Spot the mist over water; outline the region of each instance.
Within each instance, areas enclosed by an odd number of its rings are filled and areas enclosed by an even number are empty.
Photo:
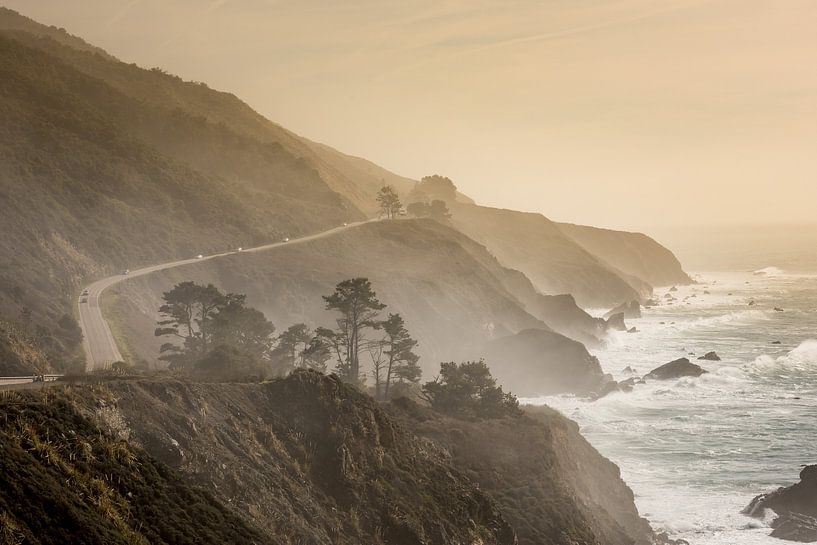
[[[817,224],[807,225],[758,225],[678,226],[674,227],[662,226],[651,227],[645,231],[671,249],[684,265],[686,270],[725,271],[753,271],[767,267],[770,263],[791,273],[817,273]]]
[[[814,426],[817,421],[817,275],[787,274],[775,266],[757,271],[704,273],[695,276],[700,284],[679,288],[674,305],[664,304],[665,288],[655,291],[662,305],[645,311],[641,319],[627,321],[639,329],[638,334],[616,333],[605,348],[596,352],[604,369],[619,380],[632,376],[622,370],[629,365],[639,377],[663,363],[685,356],[711,372],[701,377],[667,381],[653,381],[636,387],[632,393],[615,393],[593,403],[566,396],[527,399],[523,402],[550,404],[578,422],[589,441],[622,468],[622,476],[635,493],[639,511],[655,525],[695,544],[776,544],[764,522],[742,516],[739,512],[759,493],[797,482],[801,465],[816,462]],[[723,358],[721,362],[697,361],[697,357],[713,349]]]

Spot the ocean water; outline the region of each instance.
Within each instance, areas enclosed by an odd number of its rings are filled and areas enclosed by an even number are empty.
[[[638,334],[618,333],[611,337],[606,348],[595,352],[605,370],[620,380],[632,376],[622,370],[629,365],[640,376],[663,363],[686,356],[710,372],[699,378],[688,378],[637,385],[632,393],[616,393],[594,402],[563,396],[522,399],[528,403],[548,403],[579,423],[584,435],[599,451],[620,466],[623,477],[635,493],[638,509],[654,526],[697,545],[741,545],[785,543],[770,537],[766,523],[739,514],[755,495],[797,482],[801,465],[817,461],[817,275],[789,274],[772,267],[755,272],[695,274],[698,284],[677,289],[675,304],[664,304],[666,289],[655,290],[661,306],[645,310],[642,318],[627,321],[638,328]],[[697,357],[713,349],[723,358],[720,362],[696,361]]]

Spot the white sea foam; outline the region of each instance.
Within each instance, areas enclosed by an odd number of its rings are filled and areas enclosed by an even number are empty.
[[[605,348],[596,352],[605,371],[625,379],[622,369],[630,365],[640,376],[662,364],[685,355],[710,371],[698,378],[646,382],[629,393],[616,393],[592,403],[569,396],[532,398],[520,401],[551,404],[578,422],[586,436],[602,453],[620,465],[623,477],[635,492],[638,508],[654,525],[696,545],[780,545],[770,536],[766,521],[748,518],[739,513],[755,495],[795,481],[801,464],[816,462],[811,431],[817,414],[817,277],[787,275],[768,269],[765,274],[735,273],[701,276],[704,285],[680,286],[674,296],[684,303],[645,309],[643,318],[627,322],[640,330],[639,334],[612,333]],[[723,361],[695,361],[695,356],[715,349]],[[747,309],[748,300],[756,300],[756,306]],[[773,306],[784,308],[784,313],[772,311]]]
[[[754,271],[753,274],[758,275],[777,276],[785,274],[785,271],[777,267],[773,266],[770,266]]]

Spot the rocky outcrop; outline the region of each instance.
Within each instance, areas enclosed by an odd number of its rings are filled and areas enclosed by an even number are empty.
[[[187,482],[202,487],[265,535],[258,543],[310,543],[348,545],[383,543],[446,545],[453,543],[512,545],[517,541],[513,530],[493,501],[450,463],[446,453],[430,443],[421,441],[389,417],[373,399],[334,378],[313,372],[296,372],[288,378],[262,384],[201,384],[162,380],[127,381],[108,383],[108,411],[116,415],[117,428],[184,477]],[[83,389],[89,410],[94,410],[98,394]]]
[[[607,320],[611,317],[617,314],[623,314],[625,319],[636,319],[642,316],[640,303],[636,300],[631,300],[633,301],[622,303],[604,314],[603,318]]]
[[[388,411],[416,434],[444,448],[455,468],[465,471],[481,490],[490,496],[517,532],[520,545],[572,545],[576,544],[633,545],[652,545],[659,542],[646,521],[639,514],[633,500],[633,493],[621,479],[619,469],[595,450],[580,434],[576,424],[548,407],[526,407],[524,417],[471,421],[444,416],[402,398],[392,403]]]
[[[625,317],[623,312],[619,312],[610,316],[606,319],[606,324],[609,329],[619,331],[627,331],[628,327],[625,322]]]
[[[590,394],[598,392],[605,382],[603,373],[597,358],[591,355],[583,345],[554,332],[540,329],[528,329],[517,334],[490,341],[476,355],[483,354],[495,379],[508,390],[522,396],[542,395],[568,392],[582,394]]]
[[[680,358],[654,369],[644,377],[645,379],[662,380],[667,380],[685,377],[697,377],[709,372],[699,366],[690,362],[688,358]]]
[[[604,338],[610,328],[607,321],[592,316],[578,306],[573,296],[568,294],[556,295],[536,295],[520,299],[527,302],[526,307],[529,312],[541,320],[554,330],[582,343],[591,348],[601,346]]]
[[[778,538],[794,541],[805,542],[817,542],[817,465],[807,465],[800,473],[800,482],[788,487],[782,487],[773,492],[759,495],[743,510],[744,514],[754,517],[763,518],[765,510],[770,509],[778,516],[772,523],[773,531],[771,535]]]
[[[717,353],[713,351],[709,351],[711,352],[708,352],[702,356],[698,357],[698,360],[715,361],[721,361],[721,359]]]
[[[773,530],[770,535],[775,538],[798,542],[809,543],[817,542],[817,518],[807,516],[795,513],[787,513],[776,518],[771,524]]]

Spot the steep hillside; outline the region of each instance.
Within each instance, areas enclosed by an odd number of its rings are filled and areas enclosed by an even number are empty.
[[[483,420],[463,420],[444,416],[402,398],[384,407],[334,378],[300,370],[287,378],[262,384],[201,384],[157,379],[125,380],[0,395],[0,410],[11,417],[0,420],[0,469],[5,478],[0,493],[0,535],[13,537],[12,543],[249,543],[338,545],[367,544],[443,545],[480,543],[486,545],[645,545],[661,542],[637,512],[630,489],[620,480],[618,468],[595,451],[579,434],[576,425],[549,408],[534,409],[526,415]]]
[[[266,217],[249,209],[239,189],[223,180],[205,175],[173,161],[133,139],[129,131],[115,120],[114,112],[139,112],[139,105],[44,54],[0,35],[0,193],[4,207],[0,217],[2,268],[0,274],[0,307],[5,316],[15,318],[28,307],[36,323],[45,326],[68,352],[77,347],[55,327],[61,316],[74,314],[70,304],[82,279],[141,263],[152,262],[269,238],[281,232],[282,221],[271,213]],[[336,207],[330,205],[323,212],[331,219]]]
[[[589,354],[584,345],[555,333],[538,329],[528,329],[512,335],[492,340],[483,347],[481,354],[487,361],[492,362],[492,371],[508,389],[522,396],[533,396],[567,392],[587,394],[597,392],[604,381],[603,373],[597,358]],[[570,362],[570,373],[565,368],[565,362]]]
[[[311,372],[297,372],[286,379],[263,384],[194,384],[171,381],[131,381],[110,383],[107,388],[113,430],[144,446],[146,451],[184,476],[186,482],[203,487],[266,536],[266,543],[373,544],[441,545],[475,543],[511,545],[516,542],[514,532],[491,500],[449,464],[443,452],[420,440],[391,420],[373,399],[334,379]],[[81,402],[85,406],[94,406],[98,393]],[[87,389],[76,395],[85,397]]]
[[[681,264],[672,252],[645,234],[611,230],[565,223],[558,223],[558,227],[567,236],[586,250],[627,275],[641,279],[656,287],[678,284],[687,284],[692,281],[683,270]]]
[[[105,416],[108,399],[96,389],[86,390],[84,400],[60,388],[41,391],[7,392],[0,398],[0,447],[0,542],[7,544],[52,544],[83,543],[91,545],[121,545],[229,543],[253,545],[263,540],[262,533],[232,511],[211,493],[184,482],[179,475],[137,447],[109,433],[89,412]],[[94,407],[87,412],[78,410],[78,405],[84,402]]]
[[[153,125],[137,123],[135,128],[145,140],[162,148],[164,153],[192,162],[193,166],[214,169],[218,174],[241,181],[248,180],[266,186],[267,178],[264,154],[270,150],[285,151],[287,155],[303,161],[326,185],[352,203],[353,207],[371,213],[376,209],[375,194],[386,182],[405,192],[411,189],[413,182],[360,158],[345,155],[328,146],[315,143],[297,135],[266,119],[232,94],[216,91],[199,82],[186,82],[159,69],[145,70],[131,64],[121,63],[109,55],[60,29],[41,25],[10,10],[0,8],[0,27],[31,46],[43,49],[79,71],[105,83],[122,94],[140,101],[144,106],[160,113],[173,113],[175,117],[190,117],[194,123],[179,130],[164,131],[166,124]],[[204,127],[216,135],[203,134]]]
[[[388,311],[401,313],[411,334],[420,341],[419,352],[427,375],[436,372],[439,362],[478,357],[492,340],[533,328],[549,330],[548,326],[529,312],[519,297],[527,297],[531,308],[541,297],[519,273],[505,269],[483,248],[461,234],[432,220],[398,220],[368,223],[319,239],[290,245],[259,254],[235,254],[216,260],[188,265],[118,284],[106,297],[105,302],[135,360],[156,361],[160,341],[153,336],[161,294],[180,281],[212,282],[224,290],[247,294],[249,304],[261,310],[281,329],[297,322],[334,327],[334,315],[325,311],[321,296],[331,293],[339,280],[358,276],[368,276],[381,301],[389,306]],[[550,362],[530,377],[530,388],[557,383],[556,374],[575,374],[591,383],[597,373],[587,367],[585,358],[567,359],[558,349],[559,344],[574,346],[575,342],[554,332],[553,352],[539,352],[537,361]],[[516,362],[507,357],[490,363],[501,381],[506,371],[518,364],[528,367],[530,362]],[[599,328],[599,322],[588,317],[590,327]],[[542,307],[549,305],[552,299],[542,298]]]
[[[456,203],[450,205],[453,216],[452,221],[455,227],[473,239],[483,244],[505,265],[523,272],[543,294],[571,294],[581,307],[607,307],[627,300],[638,299],[648,295],[651,290],[647,282],[640,282],[635,289],[607,264],[566,236],[557,225],[540,214],[527,213],[481,206]]]
[[[37,342],[19,325],[12,322],[0,321],[0,376],[17,376],[35,374],[46,374],[53,370],[46,354],[43,349],[39,347]]]
[[[314,231],[364,216],[349,200],[332,190],[315,165],[275,141],[263,141],[230,129],[223,122],[202,117],[196,108],[219,113],[219,101],[232,102],[226,95],[155,72],[120,63],[93,51],[65,46],[47,37],[39,38],[19,30],[5,31],[0,23],[0,195],[2,202],[0,252],[4,261],[0,276],[0,315],[14,319],[29,311],[35,324],[46,329],[57,355],[76,353],[78,346],[55,325],[63,316],[73,316],[72,302],[82,282],[127,267],[277,239],[283,236]],[[79,69],[82,62],[120,74],[127,93],[91,71]],[[138,90],[158,91],[150,100]],[[8,21],[8,11],[3,11],[0,21]]]
[[[464,473],[495,501],[516,531],[521,545],[571,545],[577,543],[605,545],[646,545],[654,543],[655,537],[647,521],[640,517],[634,504],[632,492],[621,479],[617,467],[598,453],[579,433],[577,425],[549,408],[532,408],[525,417],[485,421],[462,420],[442,415],[401,398],[390,405],[389,412],[415,433],[440,445],[450,454],[452,465]]]

